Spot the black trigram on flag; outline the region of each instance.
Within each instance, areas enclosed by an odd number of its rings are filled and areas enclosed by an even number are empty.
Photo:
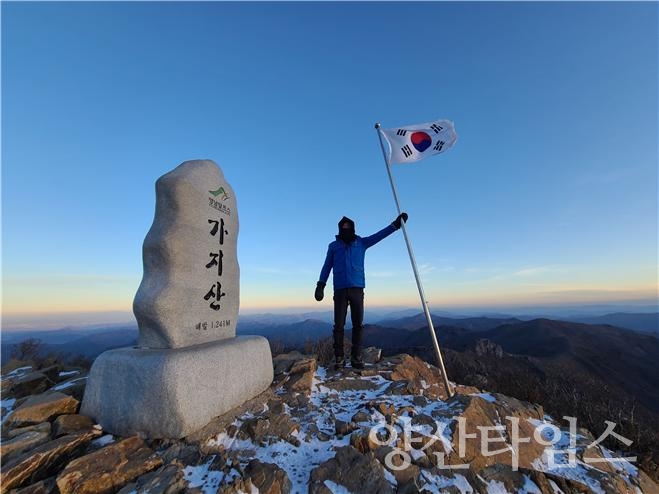
[[[440,141],[437,142],[433,149],[438,152],[441,151],[445,143],[445,142],[440,140]]]
[[[398,129],[397,134],[397,135],[401,136],[405,136],[407,132],[407,130],[402,129]]]
[[[438,133],[442,131],[443,129],[442,127],[436,124],[433,124],[429,127],[436,133]]]
[[[408,144],[404,146],[401,149],[401,150],[405,156],[406,157],[408,157],[412,155],[412,151]]]

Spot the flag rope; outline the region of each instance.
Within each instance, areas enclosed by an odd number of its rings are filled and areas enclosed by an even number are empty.
[[[406,229],[405,222],[401,220],[401,226],[412,266],[419,294],[424,312],[430,332],[436,356],[445,386],[449,397],[453,397],[454,393],[447,376],[442,355],[435,332],[428,305],[420,278],[415,258]],[[379,140],[389,179],[394,199],[399,216],[402,212],[390,165],[384,146],[380,124],[376,122],[375,127],[378,133]]]

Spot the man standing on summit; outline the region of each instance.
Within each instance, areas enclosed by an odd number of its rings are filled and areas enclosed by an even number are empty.
[[[408,217],[407,213],[402,213],[389,225],[373,235],[366,237],[361,237],[355,234],[355,222],[345,216],[338,222],[339,232],[334,241],[329,244],[327,253],[315,291],[315,299],[320,302],[324,296],[324,290],[331,270],[333,271],[334,303],[334,327],[333,331],[335,359],[335,370],[345,367],[343,345],[345,324],[348,306],[350,306],[352,326],[352,347],[351,364],[353,368],[360,369],[364,368],[361,352],[361,344],[363,325],[365,276],[364,271],[365,251],[400,228],[402,222],[406,222]]]

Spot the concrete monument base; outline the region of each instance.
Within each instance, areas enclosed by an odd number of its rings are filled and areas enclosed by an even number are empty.
[[[241,336],[188,347],[173,349],[156,349],[122,348],[105,352],[96,359],[90,372],[80,413],[90,416],[108,432],[123,436],[142,434],[150,438],[181,438],[206,425],[211,419],[252,398],[269,387],[273,379],[273,363],[268,340],[259,336]]]

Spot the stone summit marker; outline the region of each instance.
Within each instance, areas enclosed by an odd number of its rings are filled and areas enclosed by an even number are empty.
[[[217,164],[209,160],[186,161],[156,181],[156,216],[143,244],[144,275],[134,300],[133,308],[139,327],[138,347],[106,351],[96,359],[89,375],[80,413],[93,417],[106,431],[123,436],[140,433],[152,438],[180,438],[206,425],[211,419],[252,398],[267,388],[273,379],[272,357],[267,339],[259,336],[236,336],[239,302],[239,267],[237,259],[237,240],[239,225],[235,195]]]

